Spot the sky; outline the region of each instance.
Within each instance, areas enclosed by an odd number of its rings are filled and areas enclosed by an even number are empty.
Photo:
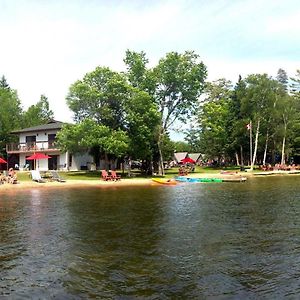
[[[0,0],[0,76],[4,75],[11,88],[16,89],[24,109],[40,100],[41,93],[47,97],[57,120],[70,122],[73,116],[65,101],[70,85],[83,78],[85,74],[92,71],[98,66],[106,66],[116,71],[125,71],[123,60],[127,49],[146,52],[151,68],[168,52],[175,51],[182,53],[187,50],[195,51],[207,67],[209,81],[225,78],[235,83],[240,73],[243,77],[255,73],[265,73],[275,77],[279,68],[284,69],[292,77],[300,67],[300,0],[181,0],[164,1],[146,0],[106,0]]]

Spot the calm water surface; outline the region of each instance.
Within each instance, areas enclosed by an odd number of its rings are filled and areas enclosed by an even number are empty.
[[[0,298],[6,295],[8,299],[84,299],[88,298],[111,299],[274,299],[282,298],[300,299],[300,177],[285,177],[252,179],[245,183],[227,183],[185,184],[173,187],[160,186],[75,189],[12,191],[0,195]]]

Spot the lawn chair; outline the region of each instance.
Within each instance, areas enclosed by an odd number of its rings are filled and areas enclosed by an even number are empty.
[[[40,174],[39,170],[32,170],[31,172],[31,176],[32,180],[37,182],[40,183],[45,183],[46,181],[42,179]]]
[[[111,179],[117,181],[117,180],[121,180],[121,176],[119,175],[117,175],[116,171],[111,171]]]
[[[112,180],[112,177],[108,174],[106,170],[101,170],[101,175],[103,180],[108,181],[108,180]]]
[[[52,179],[59,182],[66,182],[66,180],[60,177],[59,173],[56,171],[53,170],[51,171],[50,172],[52,176]]]

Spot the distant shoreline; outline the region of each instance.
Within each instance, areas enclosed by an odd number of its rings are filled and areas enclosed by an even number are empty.
[[[107,188],[119,186],[128,186],[143,185],[147,185],[152,184],[151,179],[122,179],[119,181],[106,181],[99,179],[101,180],[67,180],[66,182],[48,181],[44,183],[39,183],[32,181],[21,181],[17,184],[11,184],[7,183],[0,185],[0,193],[13,190],[18,190],[39,189],[70,188],[74,187],[75,188],[81,188],[94,187]]]
[[[83,180],[71,179],[64,182],[51,181],[43,183],[39,183],[32,181],[21,181],[17,184],[12,184],[6,183],[0,185],[0,194],[5,193],[9,191],[14,191],[38,189],[53,189],[57,188],[61,189],[66,188],[85,188],[92,187],[107,188],[127,186],[141,186],[154,185],[159,186],[159,184],[155,183],[149,178],[125,178],[118,181],[105,181],[100,179],[98,180]],[[199,178],[215,178],[226,179],[244,177],[251,178],[249,177],[275,176],[296,175],[300,175],[300,172],[279,171],[267,172],[268,171],[256,173],[249,172],[207,173],[191,173],[186,177]]]

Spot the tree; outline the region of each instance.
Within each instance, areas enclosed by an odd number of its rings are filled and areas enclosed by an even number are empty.
[[[14,141],[14,136],[10,135],[10,132],[16,129],[20,128],[21,112],[22,114],[21,104],[16,91],[10,88],[7,83],[3,85],[3,80],[0,89],[0,153],[3,154],[5,153],[5,145],[10,142]]]
[[[231,94],[229,101],[229,114],[230,114],[229,118],[231,121],[228,129],[230,138],[229,143],[229,149],[235,154],[237,163],[239,165],[244,166],[244,156],[247,149],[249,149],[249,156],[250,158],[249,139],[246,133],[246,125],[248,122],[248,116],[243,113],[241,109],[242,105],[242,100],[245,96],[246,90],[246,83],[239,74],[238,81],[235,86]]]
[[[185,131],[185,138],[184,138],[188,145],[190,149],[191,150],[187,152],[201,152],[200,145],[199,146],[200,135],[200,131],[198,127],[197,121],[197,117],[195,120],[194,118],[193,124],[191,124],[189,129]],[[175,144],[175,148],[179,153],[179,151],[176,146]],[[182,151],[185,152],[187,151]]]
[[[139,53],[127,51],[125,61],[127,65],[127,76],[130,83],[136,87],[146,92],[151,96],[158,107],[160,118],[160,122],[157,138],[157,146],[159,154],[159,173],[163,175],[163,150],[162,152],[164,138],[173,124],[177,121],[185,122],[195,113],[196,105],[204,87],[204,81],[206,77],[206,68],[203,63],[199,60],[199,56],[194,53],[188,51],[182,54],[175,52],[168,53],[165,57],[160,60],[157,66],[152,69],[147,69],[146,65],[148,61],[143,52]]]
[[[291,79],[291,91],[293,96],[299,99],[300,99],[300,69],[296,71],[296,73],[295,77],[289,79]]]
[[[54,114],[52,110],[50,110],[48,99],[45,95],[41,95],[39,100],[35,105],[31,105],[23,114],[22,127],[28,127],[35,126],[43,124],[45,124],[54,118]]]
[[[158,136],[159,164],[159,173],[164,174],[163,167],[162,145],[164,136],[174,123],[177,120],[185,123],[195,112],[199,98],[204,88],[204,81],[206,77],[206,68],[203,63],[199,61],[199,56],[192,52],[187,51],[183,55],[176,52],[168,53],[165,58],[161,59],[158,64],[153,70],[157,83],[154,97],[159,107],[160,119],[160,128]]]
[[[188,152],[190,153],[194,152],[194,151],[191,145],[187,142],[179,141],[175,141],[177,142],[173,142],[174,146],[174,150],[177,152]]]
[[[229,130],[228,131],[230,122],[229,117],[230,100],[231,92],[230,90],[231,86],[231,82],[225,80],[225,79],[221,79],[208,84],[205,90],[206,96],[198,116],[198,120],[200,131],[200,142],[201,152],[206,154],[209,157],[213,159],[217,157],[219,162],[222,157],[224,159],[228,152],[230,143]]]
[[[127,99],[128,87],[124,76],[105,67],[98,67],[93,71],[86,74],[83,79],[76,82],[71,86],[67,98],[67,103],[69,107],[74,113],[74,118],[77,123],[87,118],[94,120],[99,124],[105,125],[113,129],[123,128],[124,108],[124,101]]]
[[[64,125],[62,129],[58,132],[57,137],[57,141],[58,145],[62,151],[69,151],[73,153],[78,153],[90,150],[94,147],[98,147],[107,155],[112,155],[115,157],[122,157],[128,150],[129,142],[127,134],[121,130],[113,130],[108,127],[104,125],[100,125],[94,120],[88,118],[77,124],[68,124]]]
[[[295,118],[292,123],[291,145],[292,151],[291,151],[294,156],[300,156],[300,69],[296,71],[296,73],[295,77],[291,78],[290,77],[291,83],[291,95],[293,99],[294,100],[292,100],[295,106],[296,113]]]
[[[9,84],[8,84],[6,79],[4,75],[3,75],[0,80],[0,88],[10,90]]]
[[[132,88],[130,91],[130,94],[127,100],[124,104],[124,109],[126,113],[125,120],[125,127],[127,132],[130,139],[130,151],[129,155],[135,159],[140,159],[144,160],[149,161],[150,165],[149,167],[152,169],[153,155],[154,149],[153,145],[155,144],[156,134],[159,123],[159,116],[157,106],[153,101],[149,94],[136,88]]]
[[[285,91],[289,90],[288,89],[288,76],[285,70],[284,70],[280,68],[277,73],[277,74],[276,78],[279,83],[281,83]]]
[[[256,126],[255,135],[255,140],[253,157],[251,159],[251,170],[253,170],[254,164],[256,160],[257,153],[258,147],[258,140],[260,133],[261,122],[266,121],[270,114],[270,107],[274,107],[277,97],[278,92],[283,89],[279,85],[277,81],[271,78],[266,74],[253,74],[248,76],[245,80],[246,86],[246,91],[245,96],[242,100],[242,111],[247,114]]]

